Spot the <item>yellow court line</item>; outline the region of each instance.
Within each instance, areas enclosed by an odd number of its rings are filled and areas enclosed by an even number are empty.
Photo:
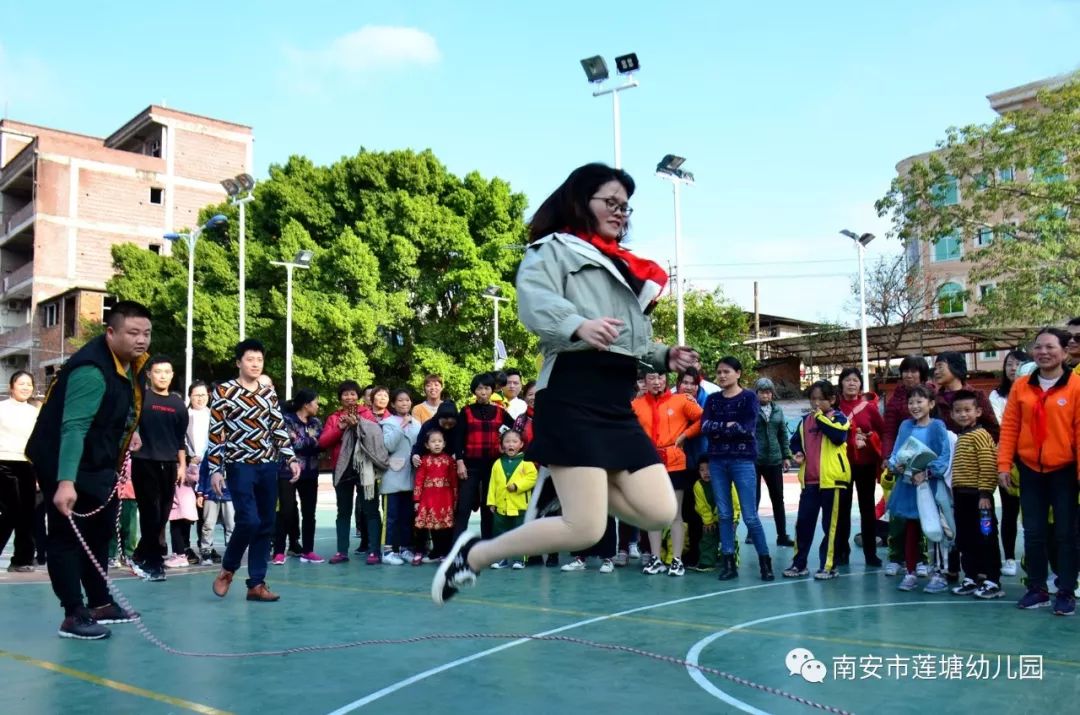
[[[61,674],[121,692],[145,698],[206,715],[233,715],[231,712],[160,693],[67,667],[62,665],[20,654],[0,649],[0,657],[4,657],[43,669]]]
[[[833,636],[809,635],[799,633],[797,637],[801,639],[833,643],[840,645],[853,645],[879,649],[890,648],[914,651],[918,653],[942,651],[963,655],[1005,656],[1009,654],[914,644],[871,641]],[[603,613],[509,603],[460,596],[454,600],[458,603],[546,614],[573,616],[583,618],[591,618],[609,615]],[[711,633],[728,628],[734,624],[696,623],[682,620],[634,615],[614,616],[612,620],[621,620],[657,626],[674,627]],[[382,589],[374,589],[326,584],[304,584],[288,580],[289,585],[304,588],[338,590],[429,599],[428,594]],[[742,628],[735,632],[789,639],[796,636],[790,632],[750,628]],[[1044,656],[1043,663],[1072,668],[1080,668],[1080,661],[1048,658]]]

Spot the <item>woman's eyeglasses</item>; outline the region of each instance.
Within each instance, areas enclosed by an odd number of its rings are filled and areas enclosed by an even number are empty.
[[[614,213],[618,212],[629,218],[633,212],[633,208],[630,207],[628,203],[623,203],[618,201],[612,197],[593,196],[593,200],[600,200],[604,201],[605,205],[609,212]]]

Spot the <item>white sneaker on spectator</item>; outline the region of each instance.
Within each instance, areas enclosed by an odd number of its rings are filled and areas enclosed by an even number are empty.
[[[1016,576],[1018,571],[1018,566],[1016,560],[1012,559],[1006,559],[1003,564],[1001,570],[1001,574],[1005,576]]]
[[[406,562],[399,553],[391,551],[382,557],[382,563],[389,565],[399,566],[402,565]]]
[[[918,563],[916,569],[916,576],[920,578],[925,578],[929,576],[929,569],[927,563]]]
[[[632,559],[637,559],[641,558],[641,553],[638,544],[635,542],[631,542],[629,546],[628,556]]]
[[[586,562],[579,557],[575,557],[574,559],[561,567],[561,571],[568,572],[581,571],[586,570]]]
[[[603,574],[613,573],[615,567],[611,559],[603,559],[598,571]]]
[[[903,568],[901,564],[894,562],[889,562],[886,566],[884,572],[885,576],[894,577],[900,573]]]
[[[400,556],[404,562],[409,563],[413,560],[414,552],[409,549],[402,549],[400,552]]]

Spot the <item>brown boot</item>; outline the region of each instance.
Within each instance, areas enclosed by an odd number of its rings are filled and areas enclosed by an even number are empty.
[[[212,588],[215,595],[221,598],[226,596],[233,580],[234,572],[222,569],[214,580]]]
[[[254,587],[248,589],[247,597],[247,601],[270,602],[278,601],[280,596],[270,591],[263,582]]]

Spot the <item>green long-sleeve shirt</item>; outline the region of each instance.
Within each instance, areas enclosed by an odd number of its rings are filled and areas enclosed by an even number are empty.
[[[75,369],[69,377],[64,398],[64,408],[60,434],[59,463],[57,478],[61,481],[75,481],[84,448],[85,438],[96,415],[100,409],[106,388],[104,376],[97,367],[86,365]],[[128,373],[129,380],[134,379],[129,368]]]

